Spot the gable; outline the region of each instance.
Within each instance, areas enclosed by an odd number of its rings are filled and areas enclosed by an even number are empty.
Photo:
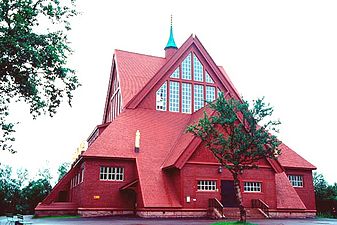
[[[153,77],[160,68],[164,65],[166,60],[164,58],[135,53],[119,50],[115,50],[112,64],[110,77],[103,118],[103,123],[110,122],[116,118],[129,102]]]
[[[227,77],[215,63],[196,36],[195,37],[191,36],[164,65],[133,99],[131,100],[127,106],[129,108],[134,108],[139,107],[143,108],[156,109],[156,92],[167,82],[166,88],[167,96],[169,95],[169,84],[172,83],[172,88],[180,91],[179,96],[183,92],[182,87],[183,83],[187,83],[191,84],[191,89],[194,89],[197,84],[202,84],[206,90],[206,84],[211,87],[215,87],[215,96],[218,94],[217,87],[226,95],[239,99],[240,97],[230,81],[227,80]],[[173,109],[173,111],[182,112],[182,101],[179,104],[179,109]],[[186,67],[190,67],[190,77],[186,76]],[[180,78],[175,77],[175,72],[178,68]],[[199,93],[204,92],[204,98],[206,98],[206,91],[204,90],[199,90]],[[192,105],[192,112],[196,111]],[[166,102],[168,108],[170,103]],[[197,77],[202,77],[202,81]],[[199,65],[194,62],[200,62]],[[200,76],[195,76],[199,74],[203,74]],[[212,83],[209,78],[213,79]],[[179,84],[172,82],[179,82]],[[188,62],[185,61],[189,58]]]

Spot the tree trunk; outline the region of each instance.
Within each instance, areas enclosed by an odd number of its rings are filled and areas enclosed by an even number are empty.
[[[240,211],[240,221],[242,222],[246,222],[246,211],[243,205],[242,199],[241,190],[238,178],[238,174],[237,173],[233,173],[234,183],[234,187],[237,200],[239,209]]]

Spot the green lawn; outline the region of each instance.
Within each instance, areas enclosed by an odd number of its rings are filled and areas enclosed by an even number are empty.
[[[210,224],[213,225],[257,225],[259,224],[255,224],[247,222],[245,223],[237,221],[233,221],[229,222],[217,222]]]

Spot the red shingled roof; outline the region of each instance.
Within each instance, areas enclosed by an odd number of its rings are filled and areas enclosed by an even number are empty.
[[[135,158],[138,172],[141,191],[143,198],[145,207],[181,207],[180,203],[173,186],[169,184],[167,179],[164,175],[161,166],[173,145],[184,130],[189,120],[191,115],[185,114],[142,109],[138,108],[133,110],[126,110],[112,122],[87,150],[83,155],[84,156],[127,158]],[[134,147],[135,135],[137,130],[141,132],[140,149],[139,153],[134,153]]]
[[[281,150],[281,154],[278,158],[278,160],[283,167],[294,168],[299,168],[316,169],[316,167],[307,161],[286,145],[283,143],[279,146]]]
[[[281,173],[276,173],[275,176],[276,189],[277,203],[277,208],[288,209],[306,209],[305,205],[304,204],[298,195],[296,191],[291,185],[285,172]]]
[[[165,58],[135,53],[119,50],[115,50],[115,54],[117,66],[118,75],[120,80],[121,91],[123,103],[122,107],[124,108],[127,103],[143,88],[162,66],[165,64],[166,60]]]

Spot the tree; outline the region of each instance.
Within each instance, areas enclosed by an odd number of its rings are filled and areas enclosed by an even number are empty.
[[[74,71],[66,66],[68,56],[72,53],[66,33],[70,30],[70,18],[78,14],[75,9],[75,0],[1,0],[0,5],[0,115],[0,148],[11,152],[15,152],[11,143],[15,140],[14,135],[15,130],[13,122],[8,121],[8,116],[10,112],[9,105],[14,102],[22,101],[28,104],[30,108],[30,113],[34,119],[41,114],[47,114],[53,116],[63,99],[67,99],[70,106],[73,95],[73,91],[79,86],[78,78],[74,75]]]
[[[61,164],[58,169],[58,173],[59,177],[58,176],[58,181],[62,179],[63,176],[67,173],[69,169],[70,163],[66,162],[65,162]]]
[[[209,106],[213,113],[209,115],[204,111],[204,117],[199,120],[197,124],[192,125],[187,128],[187,132],[191,133],[205,142],[207,150],[210,150],[221,165],[229,170],[233,177],[235,192],[240,211],[240,221],[246,221],[246,211],[243,205],[241,192],[239,182],[239,177],[243,174],[244,170],[257,168],[257,162],[262,159],[269,158],[275,159],[280,153],[278,147],[281,142],[270,132],[277,133],[277,126],[281,123],[278,121],[266,121],[267,117],[271,116],[274,109],[264,102],[262,98],[253,102],[253,106],[251,109],[247,101],[240,101],[233,99],[225,99],[222,93],[214,103],[209,102]]]

